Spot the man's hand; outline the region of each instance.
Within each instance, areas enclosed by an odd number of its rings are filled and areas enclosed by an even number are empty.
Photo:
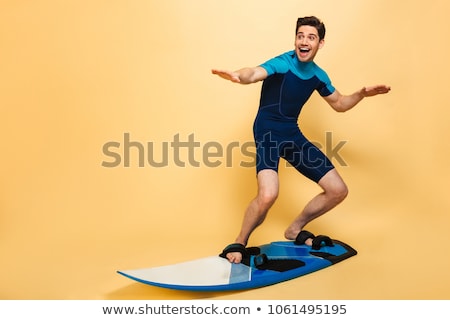
[[[388,93],[391,89],[389,86],[383,85],[375,85],[377,86],[365,87],[361,89],[361,93],[363,96],[364,97],[369,97],[374,96],[380,94],[384,94]]]
[[[212,73],[217,75],[225,79],[236,83],[240,83],[241,82],[239,74],[240,73],[223,70],[212,69]]]
[[[388,86],[384,85],[374,85],[376,86],[364,87],[350,95],[343,95],[337,90],[328,96],[324,97],[324,98],[330,105],[333,109],[339,112],[343,112],[347,111],[351,109],[360,102],[363,98],[367,97],[371,97],[380,94],[386,94],[392,89]]]
[[[217,75],[227,80],[231,81],[235,83],[245,84],[249,84],[261,81],[267,78],[267,71],[263,68],[259,66],[255,67],[246,67],[233,72],[224,70],[212,69],[212,73]]]

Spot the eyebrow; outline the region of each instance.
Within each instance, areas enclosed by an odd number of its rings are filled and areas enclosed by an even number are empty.
[[[317,37],[319,37],[318,34],[313,33],[309,33],[307,34],[306,35],[307,36],[312,36],[310,35]],[[301,32],[297,32],[297,35],[302,34],[300,35],[305,35],[305,34],[306,33],[299,31]]]

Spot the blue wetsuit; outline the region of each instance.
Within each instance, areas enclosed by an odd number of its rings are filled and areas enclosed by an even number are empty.
[[[259,110],[254,123],[254,133],[257,155],[257,172],[266,169],[278,170],[278,164],[281,156],[301,173],[313,181],[317,182],[329,171],[334,168],[330,161],[317,147],[307,140],[298,127],[298,117],[303,106],[316,89],[321,96],[328,96],[335,91],[327,74],[313,62],[304,63],[299,61],[294,51],[289,51],[260,65],[267,71],[268,76],[264,81],[262,87]]]

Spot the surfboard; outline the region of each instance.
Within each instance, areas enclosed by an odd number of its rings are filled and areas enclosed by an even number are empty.
[[[119,274],[138,282],[153,286],[178,290],[201,291],[219,291],[252,289],[272,285],[297,278],[302,276],[328,267],[356,255],[357,251],[347,244],[338,240],[330,239],[332,243],[324,244],[315,249],[306,245],[298,245],[291,241],[277,241],[259,246],[257,254],[250,256],[249,263],[234,264],[219,256],[211,256],[170,265],[124,271],[117,271]]]

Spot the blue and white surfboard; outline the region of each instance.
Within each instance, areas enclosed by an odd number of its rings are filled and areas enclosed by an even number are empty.
[[[337,240],[332,240],[332,246],[326,245],[317,250],[305,245],[297,245],[292,241],[284,241],[274,242],[260,246],[260,255],[250,257],[250,265],[229,263],[226,259],[216,256],[212,256],[171,265],[126,271],[118,271],[118,273],[131,279],[149,285],[166,288],[182,290],[199,291],[218,291],[251,289],[270,285],[289,280],[323,269],[357,254],[356,250],[344,243]],[[262,262],[257,260],[262,256],[266,259]]]

